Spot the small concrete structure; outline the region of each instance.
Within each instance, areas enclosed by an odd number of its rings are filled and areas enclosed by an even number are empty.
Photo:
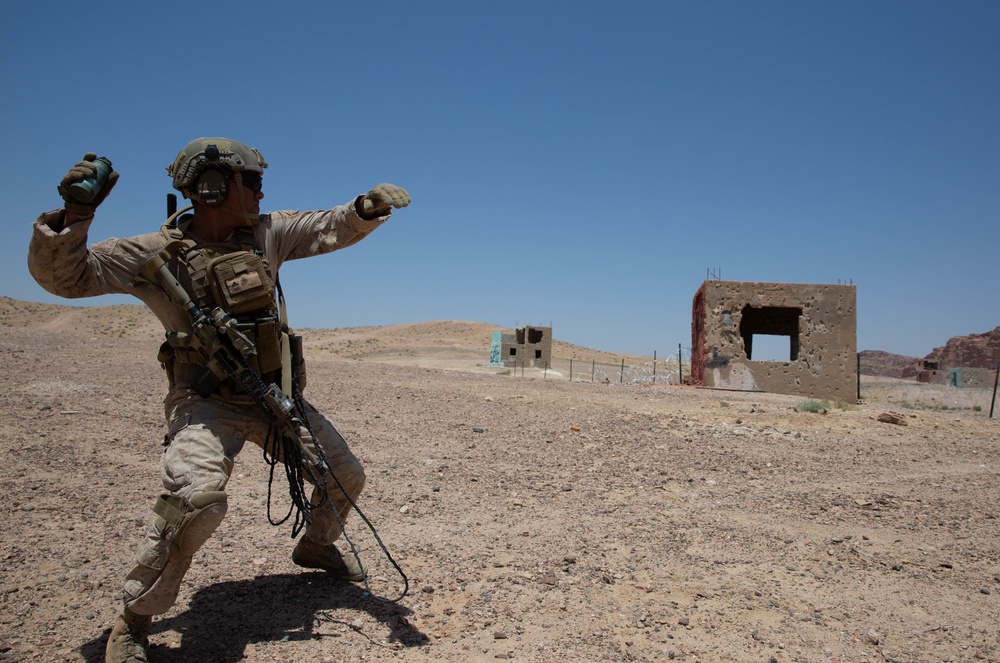
[[[759,391],[854,401],[857,396],[856,288],[852,285],[822,285],[708,280],[703,283],[694,297],[692,319],[692,383],[706,387],[744,391]],[[787,359],[754,358],[754,339],[762,336],[777,336],[787,338]]]
[[[922,359],[918,361],[918,371],[916,377],[917,382],[932,384],[945,384],[955,387],[988,388],[993,385],[996,379],[996,370],[990,370],[990,368],[954,366],[942,368],[939,361]]]
[[[518,366],[530,368],[546,368],[550,366],[551,362],[552,338],[551,327],[539,327],[527,326],[516,329],[513,334],[497,332],[493,333],[491,341],[490,361],[491,365],[501,365],[511,367]]]

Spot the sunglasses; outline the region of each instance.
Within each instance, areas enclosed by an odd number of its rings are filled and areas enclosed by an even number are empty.
[[[241,176],[243,186],[249,189],[254,193],[259,193],[262,189],[262,177],[260,174],[251,172],[243,172]]]

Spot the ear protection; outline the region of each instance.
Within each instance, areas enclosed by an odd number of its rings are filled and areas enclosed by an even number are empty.
[[[223,171],[214,169],[208,169],[201,173],[196,184],[195,190],[198,200],[203,203],[209,205],[218,205],[222,203],[228,193],[227,184],[227,176]]]

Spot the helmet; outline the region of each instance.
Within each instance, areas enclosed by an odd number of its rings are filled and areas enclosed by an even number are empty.
[[[235,140],[218,137],[204,137],[192,141],[179,152],[173,164],[167,167],[167,171],[173,178],[173,188],[182,193],[185,198],[199,199],[196,187],[199,176],[207,169],[226,169],[237,173],[249,171],[262,176],[267,164],[258,150]]]

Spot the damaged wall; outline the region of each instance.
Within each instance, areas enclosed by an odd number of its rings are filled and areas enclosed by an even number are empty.
[[[513,334],[501,334],[498,358],[501,363],[506,366],[522,366],[532,368],[547,368],[551,365],[552,333],[551,327],[541,327],[527,326],[522,328],[517,328]],[[494,360],[491,349],[491,364]]]
[[[815,398],[855,400],[857,395],[856,287],[852,285],[828,285],[746,282],[710,280],[704,282],[694,297],[692,319],[692,382],[706,387],[810,396]],[[787,345],[787,359],[754,360],[754,339],[762,342],[761,336],[778,337]]]

